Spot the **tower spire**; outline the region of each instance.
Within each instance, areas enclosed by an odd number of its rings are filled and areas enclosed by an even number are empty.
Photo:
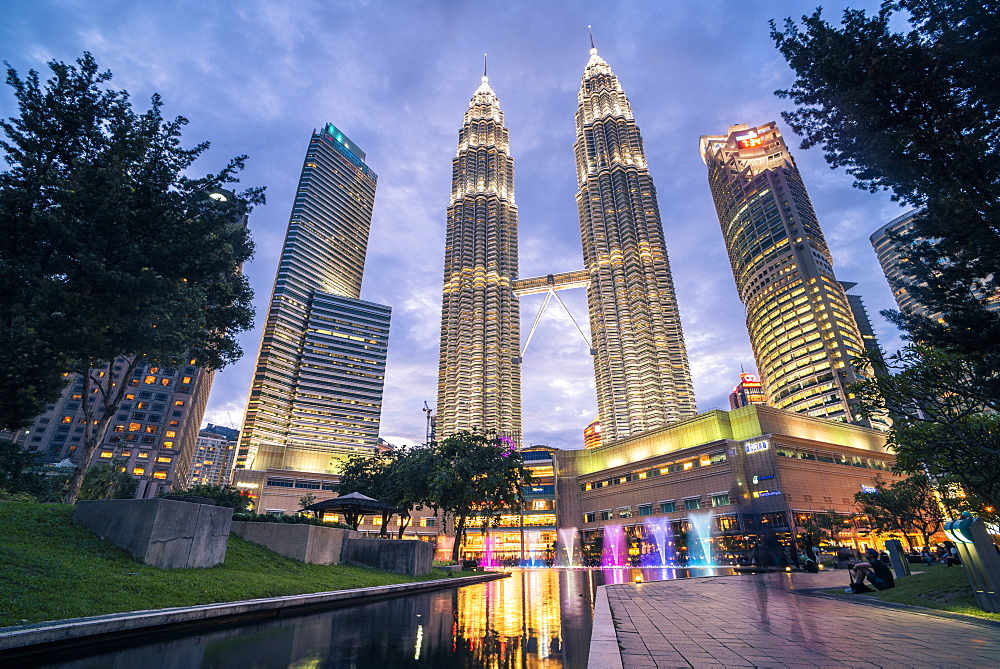
[[[484,61],[483,78],[483,82],[488,81],[487,72],[487,53],[484,53]]]
[[[589,33],[591,53],[596,53],[596,49],[593,36],[592,25],[588,25],[588,29]]]

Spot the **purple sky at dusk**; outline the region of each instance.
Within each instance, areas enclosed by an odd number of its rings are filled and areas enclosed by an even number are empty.
[[[423,403],[435,401],[445,220],[453,158],[462,117],[481,74],[483,52],[489,53],[489,76],[505,114],[514,160],[520,236],[520,276],[525,277],[582,268],[573,149],[578,86],[588,55],[587,24],[593,24],[596,46],[621,80],[641,131],[658,197],[700,411],[724,407],[742,365],[755,369],[744,320],[697,145],[702,134],[725,134],[729,125],[777,120],[799,166],[834,257],[838,279],[857,282],[883,347],[894,351],[900,344],[898,332],[877,312],[896,306],[867,239],[870,233],[904,211],[887,197],[855,189],[844,171],[830,171],[818,149],[803,151],[779,115],[791,106],[772,94],[794,79],[769,37],[767,20],[811,13],[816,3],[787,0],[762,2],[558,1],[538,0],[495,2],[202,1],[0,0],[0,56],[23,75],[32,67],[47,77],[46,60],[72,61],[88,50],[143,110],[154,91],[163,95],[166,116],[187,116],[186,145],[208,140],[213,144],[197,165],[199,173],[218,170],[232,155],[249,154],[242,185],[267,185],[268,204],[253,211],[250,221],[258,252],[246,270],[256,293],[257,327],[241,338],[245,358],[217,374],[204,421],[240,427],[266,308],[310,131],[331,121],[367,153],[367,164],[380,175],[361,298],[393,307],[381,435],[395,444],[424,440]],[[550,305],[526,354],[522,372],[525,442],[581,448],[583,429],[596,415],[593,368],[585,345],[568,317]],[[586,330],[587,314],[583,290],[559,293]],[[522,299],[522,337],[526,337],[543,295]],[[873,9],[879,2],[822,2],[827,18],[837,21],[844,6]],[[0,92],[0,116],[17,112],[9,89]]]

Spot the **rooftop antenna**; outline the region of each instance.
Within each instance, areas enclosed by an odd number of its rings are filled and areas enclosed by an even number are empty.
[[[590,37],[590,47],[592,50],[596,49],[593,36],[592,26],[588,24],[588,29]]]
[[[484,53],[484,64],[483,77],[486,78],[487,76],[487,53]]]

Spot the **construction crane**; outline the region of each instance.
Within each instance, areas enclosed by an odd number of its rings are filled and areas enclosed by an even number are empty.
[[[423,410],[425,412],[426,416],[425,445],[429,445],[431,441],[432,423],[432,410],[428,404],[425,400]]]

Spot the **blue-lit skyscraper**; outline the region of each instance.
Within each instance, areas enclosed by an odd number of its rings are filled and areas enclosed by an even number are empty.
[[[236,468],[266,472],[278,470],[324,474],[336,473],[345,457],[375,449],[378,435],[391,308],[359,300],[377,176],[364,162],[365,154],[331,123],[311,136],[294,202],[262,338],[241,436]]]

